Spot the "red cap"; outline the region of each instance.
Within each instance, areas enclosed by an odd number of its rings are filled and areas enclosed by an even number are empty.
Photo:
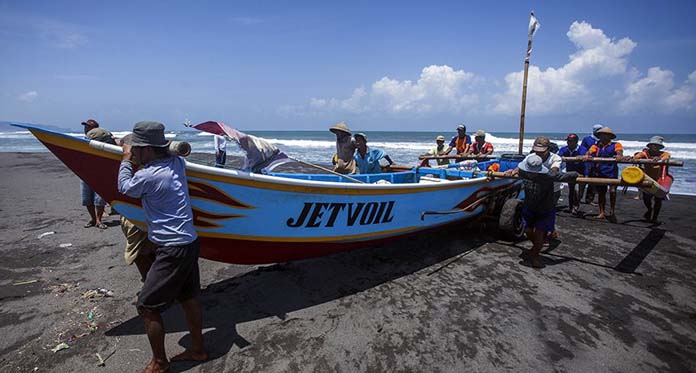
[[[93,127],[99,127],[99,125],[97,121],[93,119],[89,119],[81,123],[83,125]]]
[[[571,140],[573,139],[578,140],[579,138],[577,134],[572,133],[567,136],[566,140]]]

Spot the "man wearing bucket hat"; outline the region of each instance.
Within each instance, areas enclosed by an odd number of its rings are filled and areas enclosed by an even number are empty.
[[[466,134],[466,125],[462,124],[457,125],[457,134],[451,140],[448,147],[445,152],[445,154],[449,154],[453,149],[455,150],[457,155],[466,155],[468,152],[471,144],[471,140],[470,136]]]
[[[357,167],[355,162],[354,155],[356,148],[356,144],[353,138],[350,130],[345,122],[339,122],[330,128],[330,131],[336,135],[336,154],[334,157],[334,171],[343,174],[355,174],[357,171]]]
[[[651,159],[655,161],[668,161],[671,157],[670,153],[662,150],[664,147],[664,138],[661,136],[652,136],[649,141],[646,148],[634,155],[633,159]],[[647,209],[644,215],[644,220],[654,223],[658,223],[658,216],[661,209],[663,199],[652,195],[648,193],[643,193],[643,202]],[[644,165],[643,168],[645,174],[655,180],[659,180],[662,176],[667,174],[667,166],[655,165]]]
[[[599,139],[596,144],[591,146],[586,154],[586,158],[592,157],[624,159],[622,143],[611,141],[617,137],[612,129],[605,126],[594,133]],[[617,220],[615,215],[616,193],[616,186],[609,186],[610,204],[609,214],[605,212],[607,185],[595,185],[595,190],[598,195],[599,213],[596,218],[601,219],[605,218],[614,224]],[[615,179],[618,178],[618,163],[595,163],[591,165],[590,176],[594,177]]]
[[[547,235],[555,231],[555,200],[553,191],[555,182],[574,180],[579,175],[575,172],[552,175],[549,168],[545,166],[542,158],[537,153],[531,153],[521,162],[516,170],[523,180],[524,196],[522,215],[525,226],[525,232],[533,245],[530,251],[521,255],[525,261],[529,260],[535,269],[544,267],[540,260],[540,253]]]
[[[185,162],[182,157],[169,155],[167,151],[170,142],[164,137],[164,125],[156,122],[137,122],[133,129],[133,136],[123,145],[123,159],[119,168],[118,183],[119,192],[134,198],[140,198],[148,230],[148,239],[156,245],[156,258],[148,272],[137,300],[137,308],[144,321],[153,356],[145,371],[166,371],[169,365],[164,344],[165,331],[161,313],[177,300],[184,310],[191,337],[192,347],[173,357],[172,360],[186,360],[205,361],[208,357],[203,344],[201,307],[198,299],[200,291],[200,281],[198,264],[199,242],[194,226],[185,168]],[[135,174],[133,169],[136,164],[141,167]]]
[[[492,154],[494,150],[493,146],[490,142],[486,142],[485,139],[486,134],[484,130],[480,129],[476,131],[474,136],[475,140],[472,144],[469,149],[469,154],[478,155],[488,155]]]

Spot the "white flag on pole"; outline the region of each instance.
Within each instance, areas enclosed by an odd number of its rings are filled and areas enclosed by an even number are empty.
[[[529,27],[528,34],[529,32],[529,37],[532,38],[536,32],[537,31],[538,31],[541,25],[540,24],[534,15],[534,12],[531,12]]]

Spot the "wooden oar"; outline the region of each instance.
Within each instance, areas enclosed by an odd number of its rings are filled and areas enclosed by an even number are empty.
[[[426,155],[422,155],[417,159],[422,160],[426,160],[424,159],[430,160],[447,159],[445,160],[454,159],[494,159],[499,157],[495,155],[468,155],[438,156]]]
[[[341,177],[353,182],[358,183],[365,184],[365,182],[359,180],[340,173],[334,171],[324,167],[307,162],[293,157],[288,156],[288,158],[301,164],[316,168],[324,171]]]
[[[650,159],[622,159],[608,158],[590,157],[586,161],[584,157],[562,157],[563,162],[581,162],[604,163],[610,163],[633,164],[660,165],[675,166],[679,167],[683,166],[683,161],[675,161],[671,160],[663,161],[657,161]]]
[[[600,185],[632,186],[641,187],[650,187],[651,183],[648,181],[644,181],[640,183],[636,184],[632,184],[626,183],[619,179],[606,178],[584,177],[579,177],[575,179],[575,183],[585,184]],[[489,177],[498,178],[519,179],[519,176],[515,175],[513,176],[509,176],[502,172],[487,171],[489,172],[481,172],[477,175],[485,175]]]

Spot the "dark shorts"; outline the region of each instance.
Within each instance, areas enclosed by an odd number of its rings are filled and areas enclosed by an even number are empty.
[[[181,246],[161,246],[157,248],[155,261],[148,272],[142,288],[138,296],[137,306],[159,312],[163,312],[177,300],[181,302],[196,296],[200,293],[200,279],[198,262],[199,250],[199,241],[197,240],[187,245]]]
[[[553,232],[555,229],[555,217],[556,215],[554,209],[548,212],[542,213],[534,212],[527,209],[523,209],[522,214],[524,224],[526,228],[532,228],[537,230],[541,230],[547,232]]]

